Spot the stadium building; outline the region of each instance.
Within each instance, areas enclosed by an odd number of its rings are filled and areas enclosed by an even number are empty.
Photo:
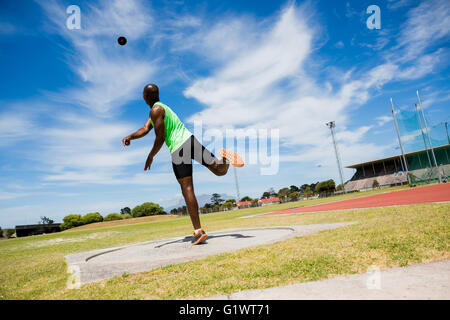
[[[375,179],[380,187],[384,187],[407,184],[408,180],[405,169],[402,163],[401,154],[398,155],[357,164],[352,165],[345,167],[356,170],[353,176],[345,185],[345,192],[360,191],[374,188]],[[405,153],[408,169],[412,183],[432,182],[434,180],[438,180],[436,169],[431,151],[425,149],[413,152]],[[450,144],[445,145],[433,148],[441,177],[446,181],[450,173]],[[433,169],[430,168],[433,163]]]

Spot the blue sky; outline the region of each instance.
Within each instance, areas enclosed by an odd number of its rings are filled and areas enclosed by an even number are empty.
[[[261,164],[248,165],[238,171],[241,195],[257,197],[271,187],[275,189],[338,177],[330,134],[324,123],[335,119],[339,148],[344,166],[398,153],[397,142],[391,116],[389,98],[393,98],[397,108],[413,108],[416,90],[420,91],[428,122],[436,126],[449,118],[449,66],[450,4],[446,1],[296,1],[21,1],[2,1],[0,13],[0,58],[2,70],[0,81],[0,227],[35,223],[44,215],[59,222],[66,214],[96,212],[106,214],[150,200],[168,208],[180,201],[181,193],[172,171],[168,149],[164,147],[155,160],[150,172],[143,172],[144,162],[155,138],[153,133],[124,149],[120,140],[143,125],[150,111],[142,99],[142,86],[151,82],[159,84],[161,100],[173,108],[192,131],[195,121],[201,121],[205,130],[229,128],[279,130],[279,170],[273,175],[261,175]],[[217,178],[199,164],[193,168],[196,194],[225,193],[235,195],[233,172]],[[81,30],[68,30],[66,8],[73,3],[81,8]],[[381,29],[368,30],[366,7],[377,4],[381,11]],[[118,46],[116,39],[121,35],[128,38],[126,46]],[[351,178],[353,170],[344,169],[345,180]]]

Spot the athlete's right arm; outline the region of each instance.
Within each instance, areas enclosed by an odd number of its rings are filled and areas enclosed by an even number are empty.
[[[124,146],[125,146],[129,145],[131,140],[138,139],[143,137],[149,133],[153,127],[151,123],[150,117],[146,122],[143,127],[138,130],[130,135],[124,138],[123,139],[122,141]]]

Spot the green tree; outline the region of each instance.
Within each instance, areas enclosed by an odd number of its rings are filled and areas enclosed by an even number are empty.
[[[332,179],[331,179],[327,181],[328,189],[330,192],[334,192],[336,188],[336,185],[334,180]]]
[[[221,209],[224,210],[229,210],[235,206],[235,200],[233,199],[231,199],[226,201],[221,205]]]
[[[107,215],[104,219],[104,221],[108,221],[121,220],[123,219],[123,216],[117,213],[111,213]]]
[[[137,206],[132,209],[131,214],[134,217],[139,217],[146,216],[163,214],[163,210],[159,205],[152,202],[146,202],[142,204]]]
[[[1,227],[0,228],[0,238],[4,237],[3,236],[3,231]]]
[[[277,193],[273,190],[275,189],[271,188],[269,189],[265,192],[263,194],[261,198],[264,199],[266,199],[272,197],[276,197],[277,195]]]
[[[315,188],[316,192],[320,193],[319,194],[325,190],[325,186],[323,182],[320,182],[316,184]]]
[[[223,204],[228,206],[226,207],[228,207],[232,206],[231,207],[235,206],[236,200],[234,199],[230,199],[226,200]]]
[[[122,214],[123,219],[128,219],[132,218],[131,214]]]
[[[77,214],[71,214],[63,218],[63,222],[60,226],[61,231],[62,230],[65,230],[79,226],[83,225],[83,220],[81,215]]]
[[[270,188],[268,191],[270,195],[270,197],[276,197],[277,195],[277,194],[273,188]]]
[[[211,201],[213,205],[219,205],[225,200],[221,199],[221,198],[220,194],[216,193],[214,193],[213,195],[212,193]]]
[[[374,188],[378,188],[380,186],[378,181],[375,179],[373,182],[372,187]]]
[[[212,207],[212,211],[214,212],[218,212],[220,209],[220,205],[218,204],[214,204]]]
[[[290,191],[291,193],[295,192],[299,192],[300,190],[300,188],[296,187],[298,186],[292,185],[290,187]]]
[[[305,192],[307,187],[309,187],[309,185],[308,184],[304,184],[300,186],[300,192],[303,193]]]
[[[54,222],[55,221],[47,217],[44,216],[39,218],[41,219],[39,223],[40,224],[53,224]]]
[[[266,193],[265,191],[261,197],[261,199],[265,199],[270,198],[270,192],[266,191]]]
[[[311,186],[307,186],[304,191],[304,195],[308,198],[312,196],[313,196],[314,193],[313,192],[310,187]]]
[[[6,229],[6,236],[7,238],[11,238],[14,234],[15,233],[15,229]]]
[[[131,209],[128,207],[124,207],[126,208],[122,208],[120,211],[121,214],[131,214]]]
[[[209,203],[205,203],[204,207],[206,211],[206,213],[208,213],[212,212],[212,207],[213,205]]]
[[[323,195],[327,196],[335,190],[335,184],[334,180],[330,179],[329,180],[323,181],[316,184],[315,188],[316,192],[320,194],[321,196]]]
[[[240,202],[247,201],[253,201],[251,200],[253,199],[248,196],[244,196],[241,200],[240,198]]]
[[[103,217],[97,212],[93,212],[95,213],[88,213],[82,217],[83,224],[88,224],[92,223],[101,222],[103,221]]]
[[[336,187],[336,191],[342,191],[343,190],[343,186],[344,185],[340,184]]]
[[[252,202],[251,203],[252,207],[254,207],[258,205],[258,199],[254,199],[250,201]]]
[[[288,188],[283,188],[279,190],[277,195],[282,201],[286,201],[287,199],[288,194],[290,193],[290,189]]]
[[[299,199],[300,195],[301,194],[297,191],[289,193],[288,197],[290,201],[297,201]]]

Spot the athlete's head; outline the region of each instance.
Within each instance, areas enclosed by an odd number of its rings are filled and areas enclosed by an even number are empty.
[[[143,97],[146,103],[151,107],[154,106],[152,105],[158,101],[159,101],[159,90],[156,84],[147,84],[144,88],[143,93]]]

